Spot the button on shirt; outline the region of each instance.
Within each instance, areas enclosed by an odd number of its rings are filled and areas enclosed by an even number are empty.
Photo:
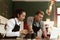
[[[20,36],[20,31],[23,30],[23,21],[19,21],[17,18],[13,18],[9,20],[8,20],[6,28],[6,36],[10,37],[13,36]],[[13,28],[14,30],[15,23],[15,19],[18,26],[19,25],[20,26],[20,30],[16,32],[12,32]]]

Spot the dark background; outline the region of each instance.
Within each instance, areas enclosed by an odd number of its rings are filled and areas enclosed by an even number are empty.
[[[12,2],[11,0],[7,0],[8,2],[7,6],[8,5],[7,11],[8,9],[8,13],[3,15],[4,14],[0,13],[1,15],[9,19],[10,18],[14,15],[11,15],[15,13],[13,13],[16,8],[24,8],[26,10],[27,14],[26,18],[27,17],[30,16],[34,16],[34,14],[37,13],[35,12],[39,10],[44,11],[45,14],[43,19],[45,22],[46,18],[50,18],[53,22],[54,18],[54,5],[53,8],[51,15],[49,17],[46,13],[46,9],[48,8],[49,4],[49,2],[26,2],[22,1],[18,2]],[[56,3],[57,7],[60,7],[60,2],[58,2]]]

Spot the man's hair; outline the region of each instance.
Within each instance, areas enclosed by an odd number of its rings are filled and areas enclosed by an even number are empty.
[[[41,14],[44,15],[44,12],[39,10],[39,11],[36,12],[35,15]]]
[[[15,11],[15,17],[17,17],[17,14],[21,15],[23,11],[24,12],[27,12],[25,10],[21,8],[17,8]]]

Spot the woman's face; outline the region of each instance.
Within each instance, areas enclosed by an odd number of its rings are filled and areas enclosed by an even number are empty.
[[[21,22],[22,21],[25,19],[26,13],[27,12],[21,12],[23,13],[19,15],[18,13],[18,18]]]

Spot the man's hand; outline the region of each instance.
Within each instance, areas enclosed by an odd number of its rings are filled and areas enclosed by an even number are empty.
[[[37,35],[36,40],[40,40],[40,37],[38,36]]]
[[[47,36],[47,34],[46,30],[42,30],[44,38],[47,40],[51,39],[50,38],[50,37]]]
[[[21,30],[20,33],[23,34],[27,34],[28,32],[28,30],[24,29],[25,30]]]
[[[29,31],[30,35],[31,34],[35,33],[33,31]]]
[[[35,38],[39,39],[41,37],[38,36]]]
[[[49,40],[51,38],[47,36],[46,37],[45,36],[46,40]]]

